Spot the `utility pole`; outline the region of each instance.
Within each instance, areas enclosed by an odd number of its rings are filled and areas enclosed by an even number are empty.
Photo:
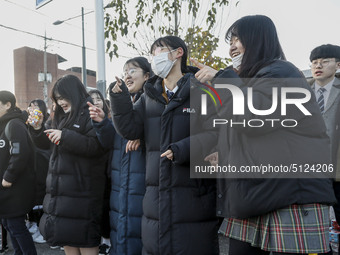
[[[103,0],[94,0],[95,2],[95,11],[96,27],[96,31],[97,53],[97,89],[101,92],[105,99],[106,97],[106,86],[105,65],[105,58],[104,37],[104,15]]]
[[[88,12],[84,14],[84,9],[82,6],[81,11],[81,15],[80,15],[66,19],[67,20],[58,20],[54,22],[53,21],[53,25],[59,25],[66,21],[71,20],[73,19],[81,16],[82,18],[82,81],[85,88],[87,88],[87,78],[86,59],[86,54],[85,41],[84,16],[84,15],[94,12],[92,11]]]
[[[47,107],[48,107],[48,88],[47,71],[47,51],[46,53],[47,47],[47,43],[46,32],[45,30],[44,43],[44,80],[43,93],[44,101]]]
[[[85,87],[86,89],[87,87],[87,78],[86,61],[85,43],[84,22],[84,9],[82,6],[81,10],[82,20],[82,80]]]
[[[51,73],[48,73],[47,70],[47,43],[46,30],[45,32],[44,40],[44,44],[43,63],[43,72],[39,72],[38,75],[38,82],[43,82],[43,99],[47,107],[48,107],[48,103],[49,99],[48,94],[48,86],[51,81],[52,81],[52,77]]]

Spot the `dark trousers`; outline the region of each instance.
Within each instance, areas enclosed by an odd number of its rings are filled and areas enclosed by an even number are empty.
[[[249,243],[240,241],[235,239],[230,238],[229,243],[229,255],[269,255],[270,253],[271,252],[261,250],[260,248],[251,246]],[[274,252],[271,254],[276,255],[304,255],[300,253],[286,253]]]
[[[2,224],[8,232],[10,236],[12,244],[14,251],[14,255],[37,255],[37,254],[34,243],[32,237],[27,228],[25,224],[25,217],[23,214],[23,216],[12,218],[2,219]]]
[[[41,209],[37,209],[33,210],[33,208],[27,215],[27,220],[30,222],[36,222],[39,227],[40,220],[43,214],[43,210]]]
[[[7,247],[8,247],[7,238],[7,232],[3,225],[1,223],[1,249],[3,249]]]

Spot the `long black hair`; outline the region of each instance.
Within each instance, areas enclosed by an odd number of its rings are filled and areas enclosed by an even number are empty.
[[[43,116],[43,123],[45,123],[49,117],[49,115],[47,111],[47,107],[44,101],[40,99],[36,99],[32,100],[29,104],[29,108],[32,104],[38,106],[39,110],[42,112]]]
[[[240,40],[245,50],[239,72],[240,77],[253,77],[260,69],[278,59],[286,60],[286,59],[279,41],[275,26],[271,19],[263,15],[252,15],[250,16],[245,16],[233,23],[226,33],[226,41],[230,41],[231,37],[235,36]]]
[[[72,125],[77,117],[82,105],[84,104],[86,99],[89,95],[86,90],[79,78],[73,75],[67,75],[59,79],[58,79],[52,89],[52,93],[51,97],[53,101],[54,101],[56,105],[52,125],[53,128],[61,128],[67,126]],[[62,108],[58,105],[57,101],[57,97],[58,93],[63,99],[65,99],[70,102],[71,106],[71,110],[68,116],[66,122],[61,126],[63,127],[58,127],[58,125],[65,114]]]
[[[180,47],[183,49],[183,53],[181,61],[181,71],[182,73],[186,73],[189,71],[187,67],[187,62],[188,50],[186,45],[184,41],[180,38],[176,36],[166,36],[164,37],[158,38],[152,45],[150,49],[150,54],[152,54],[152,53],[156,47],[168,47],[170,51],[171,50],[176,49]]]

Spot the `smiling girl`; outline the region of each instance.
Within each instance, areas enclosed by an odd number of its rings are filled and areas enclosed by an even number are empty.
[[[143,141],[123,139],[116,131],[110,119],[107,115],[108,111],[103,107],[101,101],[104,99],[98,99],[100,94],[90,91],[94,104],[95,105],[90,107],[90,115],[93,120],[93,125],[95,129],[99,140],[104,148],[111,149],[112,155],[110,168],[111,184],[110,200],[111,244],[110,255],[137,255],[142,253],[141,228],[141,223],[143,212],[142,206],[145,190],[145,146]],[[149,77],[151,72],[151,67],[146,58],[142,57],[135,57],[127,61],[124,66],[124,75],[123,79],[128,88],[132,102],[136,102],[143,93],[143,85]],[[116,78],[120,84],[122,81]]]
[[[80,80],[76,76],[68,75],[57,81],[52,90],[52,100],[56,103],[54,117],[52,123],[52,128],[44,131],[48,135],[48,139],[54,144],[52,150],[46,184],[46,194],[43,205],[44,213],[40,222],[40,231],[50,246],[64,246],[66,255],[77,255],[84,254],[93,255],[98,254],[98,248],[101,237],[100,226],[102,214],[103,195],[105,184],[105,174],[106,154],[100,144],[92,127],[87,104],[91,99]]]

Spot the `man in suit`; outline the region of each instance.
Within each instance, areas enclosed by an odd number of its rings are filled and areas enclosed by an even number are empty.
[[[338,69],[340,69],[340,46],[328,44],[319,46],[312,50],[310,57],[311,65],[311,70],[314,81],[312,85],[312,88],[315,93],[327,129],[327,133],[331,141],[332,162],[335,169],[340,173],[340,152],[338,153],[340,138],[340,79],[336,78],[335,75]],[[337,200],[340,202],[340,182],[335,181],[333,185]],[[340,203],[339,203],[333,207],[338,222],[340,222]],[[336,167],[338,163],[339,167]],[[339,176],[338,172],[337,176]]]

